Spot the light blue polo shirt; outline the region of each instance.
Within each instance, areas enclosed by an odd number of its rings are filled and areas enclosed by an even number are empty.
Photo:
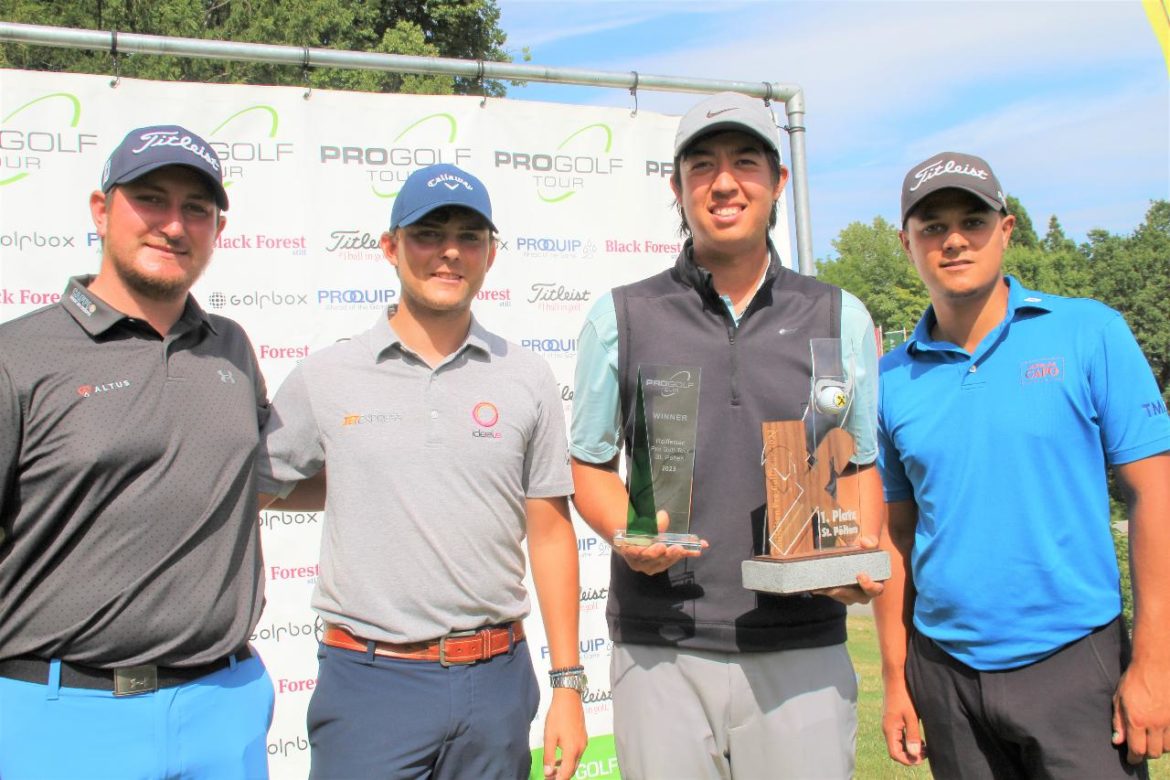
[[[617,456],[621,447],[621,419],[618,371],[618,326],[612,294],[607,292],[593,305],[578,337],[578,349],[571,423],[570,452],[576,459],[590,463],[607,463]],[[854,296],[842,289],[841,318],[842,358],[849,376],[851,366],[855,390],[853,402],[843,426],[854,438],[855,450],[852,462],[859,464],[873,463],[877,455],[877,444],[875,439],[876,407],[877,348],[872,319],[863,304]],[[740,322],[729,297],[721,296],[736,325]]]
[[[931,340],[934,312],[929,307],[909,341],[882,359],[879,398],[879,460],[887,503],[914,499],[919,512],[911,561],[917,593],[913,624],[959,661],[980,670],[1010,669],[1034,662],[1116,618],[1121,609],[1118,572],[1110,530],[1106,467],[1140,460],[1170,449],[1170,419],[1147,361],[1121,315],[1098,301],[1066,298],[1030,291],[1010,276],[1007,316],[970,354],[951,343]]]

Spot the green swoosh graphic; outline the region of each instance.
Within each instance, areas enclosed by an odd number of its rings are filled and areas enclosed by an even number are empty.
[[[73,114],[69,127],[76,127],[80,117],[81,108],[79,99],[75,96],[69,93],[60,92],[58,93],[50,93],[35,99],[21,106],[0,121],[6,122],[27,108],[42,101],[57,97],[65,98],[71,102],[73,106]]]
[[[275,109],[269,105],[259,104],[241,110],[230,116],[221,123],[210,133],[214,135],[234,120],[243,115],[255,111],[263,111],[268,113],[271,118],[271,126],[268,135],[269,138],[274,138],[277,132],[279,122],[279,118]]]

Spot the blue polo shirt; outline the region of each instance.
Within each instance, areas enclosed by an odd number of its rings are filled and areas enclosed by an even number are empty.
[[[1010,669],[1034,662],[1114,619],[1121,610],[1119,578],[1110,531],[1106,469],[1170,450],[1170,421],[1148,364],[1121,314],[1094,300],[1057,297],[1028,290],[1008,276],[1009,298],[1006,317],[971,353],[951,343],[931,340],[934,312],[929,307],[909,341],[881,360],[879,395],[879,460],[887,502],[914,500],[919,510],[911,562],[916,592],[914,626],[962,663],[980,670]]]

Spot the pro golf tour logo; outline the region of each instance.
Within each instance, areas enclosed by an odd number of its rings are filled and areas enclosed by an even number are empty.
[[[27,101],[0,118],[0,187],[14,184],[38,173],[54,167],[76,165],[77,157],[97,148],[98,135],[78,130],[81,117],[81,102],[76,96],[65,92],[55,92],[45,94]]]
[[[432,165],[443,163],[464,167],[471,161],[471,148],[457,145],[458,123],[452,114],[441,112],[424,116],[410,123],[387,142],[370,145],[336,143],[319,145],[319,163],[328,166],[353,166],[361,171],[373,195],[381,199],[391,199],[397,196],[402,185],[414,170]]]
[[[612,175],[623,168],[624,159],[612,155],[613,130],[605,123],[593,123],[571,132],[553,150],[526,150],[498,149],[494,151],[494,166],[522,174],[530,180],[540,201],[551,204],[565,202],[604,176]]]

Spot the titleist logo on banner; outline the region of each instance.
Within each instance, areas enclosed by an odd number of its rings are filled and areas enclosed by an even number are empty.
[[[182,148],[203,159],[217,171],[220,169],[219,160],[204,147],[194,142],[190,136],[184,135],[180,136],[176,131],[156,131],[142,134],[139,139],[145,143],[131,152],[134,154],[139,154],[152,147],[165,146],[176,146]]]
[[[941,160],[932,163],[914,174],[917,183],[909,191],[915,191],[923,184],[937,176],[945,174],[953,174],[970,176],[982,180],[986,180],[990,174],[987,170],[966,164],[961,164],[949,159],[945,163]]]

